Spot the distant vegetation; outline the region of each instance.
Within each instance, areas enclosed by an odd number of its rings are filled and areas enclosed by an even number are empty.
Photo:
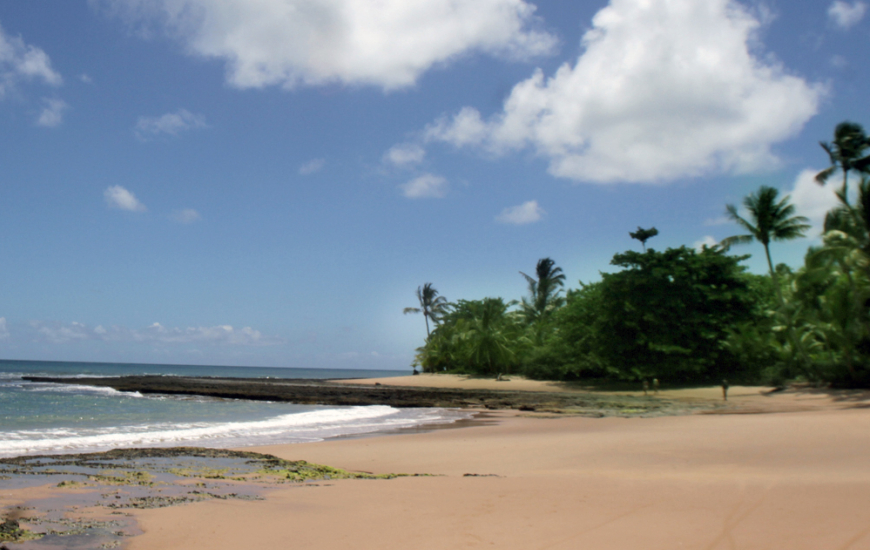
[[[629,233],[643,245],[643,252],[630,251],[616,254],[610,263],[621,270],[603,274],[600,281],[565,290],[563,272],[550,257],[538,261],[534,276],[523,273],[529,293],[519,301],[490,298],[449,302],[429,283],[417,289],[420,307],[406,308],[405,313],[423,312],[427,325],[427,340],[417,351],[414,364],[425,372],[448,372],[487,375],[520,374],[539,379],[605,381],[636,381],[656,378],[665,383],[735,382],[781,384],[795,380],[844,386],[870,386],[870,155],[870,141],[860,125],[844,121],[836,127],[833,142],[820,144],[829,155],[831,166],[817,175],[816,181],[823,186],[836,174],[843,176],[836,191],[840,204],[826,215],[822,246],[808,248],[803,266],[796,271],[772,261],[771,243],[805,236],[809,220],[796,215],[788,197],[778,198],[778,190],[764,186],[744,199],[745,218],[733,204],[726,207],[727,215],[746,231],[700,251],[682,246],[660,252],[646,246],[646,241],[659,233],[654,227]],[[756,241],[763,245],[770,273],[762,275],[749,274],[741,263],[748,257],[729,254],[733,246]],[[848,183],[857,183],[857,200],[851,203]]]

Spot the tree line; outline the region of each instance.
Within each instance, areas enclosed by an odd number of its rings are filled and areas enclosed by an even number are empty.
[[[615,254],[610,264],[620,269],[575,289],[565,289],[565,275],[551,257],[539,260],[533,275],[519,272],[527,284],[527,295],[518,301],[493,298],[448,302],[429,282],[417,289],[419,307],[405,308],[405,313],[423,313],[427,329],[427,340],[417,349],[413,365],[427,372],[448,372],[486,375],[521,374],[534,378],[561,380],[636,381],[656,378],[666,383],[703,383],[723,380],[780,385],[794,380],[857,387],[870,386],[870,154],[870,142],[861,125],[846,121],[836,126],[832,143],[821,142],[831,165],[816,176],[819,185],[828,185],[836,179],[838,205],[826,214],[822,245],[808,247],[802,266],[795,270],[773,261],[771,243],[804,237],[810,227],[806,218],[797,215],[788,195],[780,199],[778,190],[764,185],[743,199],[745,218],[735,205],[726,205],[726,215],[746,232],[698,250],[684,246],[658,251],[645,245],[658,234],[657,228],[639,229],[629,235],[641,242],[643,250]],[[769,269],[766,275],[750,274],[742,263],[750,256],[732,254],[733,247],[752,242],[762,244]]]

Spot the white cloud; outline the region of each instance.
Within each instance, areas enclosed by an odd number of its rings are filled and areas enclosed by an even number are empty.
[[[425,149],[418,144],[410,143],[398,144],[389,149],[384,155],[383,162],[399,167],[406,167],[418,164],[423,161],[425,154]]]
[[[405,197],[414,199],[421,198],[443,198],[446,194],[448,190],[448,184],[445,178],[427,173],[415,178],[400,186]]]
[[[797,215],[801,215],[810,219],[811,229],[807,232],[807,236],[813,238],[820,236],[823,230],[825,216],[828,211],[840,204],[835,194],[835,189],[839,187],[834,180],[823,186],[818,184],[815,180],[815,176],[820,170],[804,169],[797,177],[791,190],[785,192],[791,196],[791,202],[795,207]]]
[[[851,4],[841,0],[835,0],[829,7],[827,13],[830,20],[842,29],[847,29],[855,25],[861,21],[866,14],[867,4],[859,1],[853,2]]]
[[[325,159],[321,158],[317,158],[310,161],[306,163],[299,168],[299,173],[302,175],[309,175],[317,172],[323,169],[325,165]]]
[[[51,343],[65,343],[75,341],[87,340],[92,338],[92,331],[89,331],[84,324],[77,322],[73,322],[69,324],[62,324],[44,325],[38,322],[34,322],[30,325],[37,330],[38,337]]]
[[[731,219],[724,215],[716,218],[711,218],[704,221],[703,226],[715,226],[724,225],[728,224],[733,223]]]
[[[838,55],[833,55],[830,59],[829,63],[833,67],[839,69],[846,69],[849,65],[848,61],[845,57]]]
[[[243,346],[260,346],[281,344],[285,340],[272,336],[265,336],[261,332],[250,327],[237,329],[230,325],[222,325],[206,327],[168,328],[157,322],[143,329],[131,329],[115,326],[106,327],[99,325],[92,329],[82,323],[77,322],[67,323],[45,323],[33,320],[30,324],[35,340],[58,344],[79,341],[132,342],[158,345],[174,345],[193,344]]]
[[[501,223],[517,225],[523,225],[539,221],[546,212],[538,205],[537,201],[533,200],[524,203],[520,205],[507,208],[502,211],[495,219]]]
[[[104,192],[104,197],[106,202],[109,207],[123,210],[143,212],[148,209],[136,198],[134,194],[118,184],[107,188]]]
[[[200,114],[194,114],[184,109],[180,109],[173,113],[169,113],[156,117],[149,117],[143,116],[139,117],[135,129],[136,135],[141,139],[145,139],[162,134],[177,135],[181,132],[196,129],[207,128],[204,115]]]
[[[152,0],[94,0],[130,21],[160,27],[183,43],[189,54],[225,61],[227,82],[239,88],[258,88],[270,85],[294,86],[333,83],[373,85],[391,89],[413,85],[422,72],[469,52],[479,52],[517,58],[549,53],[555,48],[555,38],[536,29],[535,7],[523,0],[383,0],[376,1],[342,0],[319,1],[303,0]]]
[[[46,84],[57,87],[63,83],[62,76],[52,68],[50,58],[42,49],[25,43],[21,37],[10,36],[0,27],[0,99],[21,80],[39,80]]]
[[[0,340],[5,340],[9,339],[10,334],[8,330],[6,318],[4,317],[0,317]]]
[[[178,223],[189,224],[201,220],[201,216],[199,212],[194,209],[186,208],[188,209],[183,209],[174,211],[172,215],[172,219]]]
[[[708,235],[697,241],[693,244],[693,248],[700,251],[705,247],[711,248],[717,245],[718,241],[713,237]]]
[[[263,336],[261,332],[248,327],[236,329],[230,325],[222,325],[210,327],[167,328],[159,323],[154,323],[145,329],[132,332],[133,338],[140,341],[151,341],[166,344],[184,344],[195,343],[218,344],[245,346],[270,345],[278,344],[284,342],[280,338]]]
[[[452,118],[438,121],[426,128],[425,139],[452,143],[458,147],[474,146],[498,155],[530,147],[549,161],[549,171],[553,176],[591,182],[655,182],[719,172],[747,172],[768,168],[777,162],[770,146],[796,135],[806,121],[815,114],[825,89],[790,74],[768,56],[759,54],[756,36],[760,23],[734,0],[611,0],[610,5],[598,12],[583,40],[585,50],[573,66],[566,63],[549,79],[540,71],[514,87],[500,112],[486,121],[475,108],[466,107]]]
[[[65,101],[57,99],[44,99],[45,106],[37,119],[37,125],[47,127],[57,127],[63,122],[63,112],[68,108],[68,104]]]
[[[79,80],[84,83],[88,84],[92,84],[93,82],[92,78],[87,74],[83,73],[79,75]]]

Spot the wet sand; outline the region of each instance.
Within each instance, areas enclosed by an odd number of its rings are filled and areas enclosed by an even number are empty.
[[[448,549],[452,548],[650,550],[699,549],[844,550],[870,548],[870,396],[867,392],[790,391],[763,395],[764,388],[732,388],[728,407],[714,414],[643,418],[529,417],[513,410],[489,413],[495,421],[453,430],[281,446],[254,449],[292,460],[301,459],[351,470],[376,473],[427,473],[435,476],[383,480],[340,480],[274,491],[258,502],[213,501],[135,513],[144,534],[129,541],[130,550],[165,549],[309,548]],[[722,398],[719,388],[677,391],[668,398],[689,400]]]

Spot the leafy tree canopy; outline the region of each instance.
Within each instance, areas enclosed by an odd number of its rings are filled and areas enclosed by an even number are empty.
[[[736,367],[722,344],[730,328],[750,319],[756,314],[755,301],[749,278],[738,263],[746,257],[727,256],[722,250],[706,248],[700,252],[684,247],[660,252],[652,250],[642,253],[631,251],[615,255],[611,263],[624,269],[616,273],[602,274],[602,280],[570,295],[564,316],[562,334],[569,348],[573,349],[575,363],[598,374],[628,379],[654,377],[670,381],[710,378],[714,380],[733,371]]]

